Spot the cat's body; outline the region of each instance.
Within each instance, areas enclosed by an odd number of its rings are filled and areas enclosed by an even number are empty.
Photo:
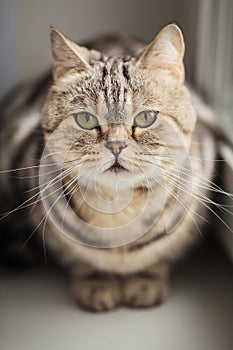
[[[195,112],[188,92],[183,83],[184,76],[182,61],[184,51],[182,37],[177,27],[172,25],[165,28],[145,51],[140,43],[123,40],[112,40],[96,42],[92,48],[103,51],[89,51],[74,45],[53,28],[52,33],[52,50],[55,63],[54,76],[55,82],[47,95],[48,89],[52,82],[49,76],[34,84],[23,86],[20,92],[8,98],[3,109],[1,142],[5,146],[2,169],[28,168],[15,173],[18,178],[12,178],[12,172],[4,172],[1,178],[3,211],[8,212],[25,202],[27,208],[16,211],[6,218],[10,223],[13,219],[19,233],[29,227],[33,229],[37,226],[47,248],[53,250],[60,260],[67,265],[73,276],[73,294],[79,304],[93,310],[110,309],[120,304],[135,306],[149,306],[160,302],[166,297],[168,273],[171,265],[199,235],[198,231],[206,217],[206,198],[210,197],[210,185],[215,171],[214,164],[217,154],[216,139],[208,126],[215,122],[210,110],[194,95]],[[51,218],[43,226],[44,203],[35,196],[36,191],[28,192],[39,185],[39,163],[46,143],[55,160],[67,170],[68,178],[64,180],[64,186],[75,185],[70,202],[73,211],[96,230],[96,241],[90,228],[90,246],[84,244],[85,225],[76,226],[69,213],[62,213],[65,233],[74,227],[81,235],[70,232],[70,238],[55,225]],[[116,190],[115,184],[123,179],[130,182],[134,197],[122,210],[115,211]],[[118,230],[119,225],[124,235],[117,231],[112,243],[105,234],[101,237],[101,230]],[[119,197],[125,202],[128,197],[128,189],[126,185],[118,188]],[[158,167],[163,168],[165,180],[157,179]],[[81,112],[89,110],[90,116],[84,120]],[[96,122],[96,114],[99,122],[89,129],[88,122]],[[73,183],[75,168],[80,177]],[[139,124],[148,122],[148,118],[154,118],[150,125]],[[81,161],[83,168],[79,169],[75,162]],[[74,167],[70,173],[65,163]],[[76,131],[73,115],[79,124]],[[96,183],[102,193],[97,195]],[[149,113],[153,109],[153,114],[142,114],[145,110]],[[101,206],[105,200],[106,210]],[[27,202],[28,198],[34,195],[33,199]],[[181,203],[181,210],[176,208]],[[31,204],[36,201],[32,210]],[[88,236],[89,225],[86,230]]]

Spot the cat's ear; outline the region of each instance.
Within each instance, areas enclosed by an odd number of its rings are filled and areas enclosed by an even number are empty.
[[[90,68],[89,62],[91,58],[91,51],[90,51],[84,47],[78,45],[73,42],[60,33],[56,28],[52,27],[50,33],[51,46],[51,50],[54,62],[54,69],[53,71],[54,79],[58,79],[66,74],[70,70],[74,68],[77,71],[81,71]]]
[[[142,68],[146,69],[152,73],[157,69],[161,69],[169,71],[177,81],[181,82],[185,81],[184,80],[185,75],[184,71],[183,58],[185,50],[185,47],[182,33],[178,26],[174,24],[170,24],[163,28],[151,43],[140,56],[136,64]]]

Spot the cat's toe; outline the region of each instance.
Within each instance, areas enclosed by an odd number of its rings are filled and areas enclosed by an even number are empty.
[[[124,304],[130,307],[148,307],[161,304],[166,299],[168,292],[168,285],[166,280],[153,279],[146,277],[136,276],[128,277],[124,282],[123,294],[124,296]]]
[[[85,309],[98,312],[103,311],[107,311],[113,309],[119,305],[121,300],[121,295],[120,290],[117,279],[113,278],[93,278],[89,279],[82,279],[74,282],[72,288],[72,293],[74,298],[78,305]]]

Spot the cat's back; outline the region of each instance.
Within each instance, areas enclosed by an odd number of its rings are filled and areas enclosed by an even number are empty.
[[[86,48],[93,49],[99,51],[104,54],[111,57],[116,56],[134,56],[138,54],[145,46],[145,45],[142,41],[129,36],[123,35],[106,35],[89,41],[85,43]]]

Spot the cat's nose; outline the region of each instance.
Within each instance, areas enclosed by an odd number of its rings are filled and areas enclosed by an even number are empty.
[[[128,146],[126,145],[125,141],[106,141],[105,145],[115,156],[119,155],[122,150]]]

